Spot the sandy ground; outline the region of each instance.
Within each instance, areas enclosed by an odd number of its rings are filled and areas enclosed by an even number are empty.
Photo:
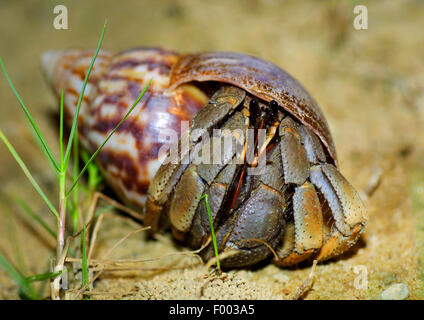
[[[105,16],[109,21],[104,47],[117,51],[141,45],[160,45],[183,51],[224,50],[245,52],[271,61],[284,68],[302,82],[319,103],[326,115],[335,140],[342,172],[359,191],[364,189],[375,171],[382,170],[381,184],[366,204],[370,218],[367,230],[358,245],[340,259],[317,266],[315,284],[305,299],[379,299],[381,292],[394,283],[405,283],[409,288],[409,299],[424,299],[422,278],[424,229],[424,48],[422,41],[424,34],[424,3],[417,1],[361,1],[368,6],[369,29],[358,31],[352,27],[354,1],[203,1],[187,0],[107,2],[99,1],[0,1],[0,52],[16,85],[54,150],[58,150],[57,138],[56,103],[42,76],[39,64],[40,54],[49,48],[95,47]],[[310,267],[289,270],[267,265],[251,270],[230,271],[218,278],[210,274],[194,255],[180,254],[187,250],[174,243],[169,235],[160,235],[157,240],[149,241],[142,232],[133,235],[113,251],[110,259],[151,259],[134,265],[133,271],[104,272],[92,288],[93,298],[156,299],[285,299],[290,297],[309,274]],[[53,226],[55,222],[4,146],[0,147],[0,251],[9,257],[21,271],[28,275],[48,271],[54,251],[54,239],[30,221],[14,203],[13,196],[18,195],[25,200]],[[48,164],[33,142],[18,105],[4,78],[0,76],[0,127],[10,139],[47,193],[53,198],[56,182]],[[103,222],[92,258],[103,257],[113,245],[136,227],[111,214]],[[70,30],[60,31],[53,28],[53,7],[57,4],[68,5]],[[17,298],[17,287],[4,272],[0,269],[0,299]],[[359,275],[354,270],[367,270],[368,287],[361,289],[354,287]]]

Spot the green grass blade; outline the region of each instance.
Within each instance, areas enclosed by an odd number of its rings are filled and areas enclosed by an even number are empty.
[[[63,136],[64,116],[64,94],[62,89],[61,93],[60,106],[60,130],[59,134],[60,152],[60,161],[61,171],[63,171],[64,161],[64,155],[63,140]]]
[[[67,195],[69,195],[72,191],[79,180],[86,170],[88,166],[94,159],[101,150],[103,147],[109,140],[116,131],[122,124],[127,118],[138,103],[142,98],[150,85],[152,81],[152,79],[150,79],[148,83],[138,97],[132,106],[128,111],[122,120],[119,122],[100,146],[93,154],[90,158],[86,163],[84,167],[81,171],[77,178],[73,183],[70,189],[68,190]]]
[[[89,154],[87,150],[83,149],[82,151],[81,149],[81,158],[83,159],[84,163],[84,164],[88,164],[87,168],[88,176],[88,189],[91,193],[92,192],[96,191],[98,186],[103,179],[103,177],[97,165],[93,162],[88,163],[90,158]]]
[[[221,272],[219,257],[218,252],[218,248],[215,233],[213,224],[212,217],[207,194],[204,194],[200,199],[200,200],[204,198],[205,200],[206,207],[208,214],[210,224],[212,239],[214,248],[214,252],[217,260],[217,267],[219,272]]]
[[[78,194],[78,187],[79,189],[78,183],[74,189],[72,200],[72,208],[71,214],[73,222],[73,228],[74,232],[76,232],[78,228],[79,222],[79,214],[78,209],[79,211],[78,203],[79,205]],[[78,135],[75,135],[73,143],[73,181],[78,176],[79,168],[79,142]]]
[[[32,282],[41,281],[42,281],[54,278],[62,274],[62,271],[57,271],[59,272],[50,272],[43,274],[36,275],[25,278],[26,281],[30,283]]]
[[[0,253],[0,267],[1,267],[12,277],[15,282],[21,289],[25,296],[29,298],[30,299],[38,299],[38,296],[36,292],[32,287],[25,277],[22,276],[4,256]]]
[[[15,200],[21,207],[24,211],[26,213],[35,221],[39,224],[51,235],[55,238],[56,238],[56,234],[50,226],[42,219],[35,213],[31,210],[29,206],[20,198],[16,196],[15,195]]]
[[[68,165],[72,146],[73,144],[73,140],[77,130],[77,122],[81,104],[83,99],[83,97],[88,81],[90,75],[94,64],[101,47],[106,29],[107,22],[106,20],[95,52],[95,53],[92,59],[85,78],[82,87],[78,101],[77,106],[73,120],[65,155],[64,158],[64,164],[62,168],[66,169]]]
[[[85,193],[89,192],[88,191],[88,187],[87,186],[83,184],[79,184],[79,188]],[[71,184],[74,180],[74,179],[72,175],[68,173],[66,175],[66,181],[69,181]]]
[[[44,148],[42,144],[38,138],[37,134],[33,128],[32,127],[29,121],[25,117],[25,121],[26,121],[29,128],[31,134],[38,147],[41,151],[43,155],[44,155],[51,166],[53,170],[53,172],[57,173],[57,171],[55,165],[52,161],[47,152]]]
[[[36,134],[37,139],[40,143],[43,149],[56,170],[56,171],[60,171],[59,165],[52,152],[50,148],[44,138],[35,121],[31,115],[14,86],[8,74],[3,61],[0,56],[0,65],[2,69],[11,88],[19,102],[24,112],[32,127]]]
[[[44,192],[43,192],[41,188],[35,180],[30,172],[18,154],[14,148],[3,133],[1,129],[0,132],[0,138],[5,144],[15,159],[30,182],[41,197],[45,202],[50,210],[56,217],[57,218],[59,218],[59,215],[57,211],[48,199]]]

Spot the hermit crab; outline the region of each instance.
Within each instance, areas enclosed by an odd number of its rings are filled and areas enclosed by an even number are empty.
[[[308,259],[323,261],[342,253],[355,243],[365,228],[367,220],[366,210],[357,192],[339,171],[335,148],[326,120],[316,102],[294,78],[273,64],[245,54],[222,52],[211,52],[183,55],[163,49],[149,48],[138,48],[115,55],[105,51],[101,52],[95,65],[81,111],[79,131],[83,144],[90,150],[94,150],[123,116],[151,77],[154,81],[140,104],[99,154],[98,162],[107,180],[122,199],[131,205],[145,209],[144,223],[151,226],[153,232],[171,229],[175,238],[196,249],[202,248],[200,254],[206,261],[214,256],[210,222],[215,230],[217,247],[220,253],[232,250],[232,254],[222,260],[221,265],[228,268],[251,266],[274,255],[273,262],[280,266],[292,266]],[[48,53],[43,57],[46,72],[58,94],[62,89],[69,95],[66,104],[69,119],[73,115],[79,91],[93,51],[71,51]],[[182,120],[191,120],[190,127],[161,155],[161,147],[168,143],[161,133],[169,129],[180,130]],[[214,155],[217,161],[203,161],[206,155]]]

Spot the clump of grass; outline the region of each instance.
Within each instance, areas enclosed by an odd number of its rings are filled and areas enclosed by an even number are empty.
[[[93,161],[97,155],[130,114],[142,98],[153,80],[151,79],[123,118],[115,127],[95,152],[90,157],[87,152],[81,152],[85,164],[83,169],[79,171],[78,161],[80,150],[77,135],[78,125],[77,121],[86,86],[96,59],[101,47],[106,29],[107,20],[102,30],[98,44],[85,77],[79,97],[68,140],[65,149],[64,136],[64,94],[62,90],[60,97],[60,121],[59,140],[60,156],[59,161],[55,158],[52,151],[36,123],[13,84],[8,74],[3,61],[0,56],[0,66],[27,119],[35,139],[51,165],[58,179],[58,209],[53,205],[35,179],[15,149],[0,128],[0,138],[6,146],[34,188],[43,200],[56,219],[57,227],[56,232],[45,222],[32,211],[28,205],[21,200],[17,200],[19,204],[30,217],[52,235],[57,238],[56,255],[56,264],[54,272],[28,277],[22,276],[4,256],[0,254],[0,266],[7,271],[18,284],[26,297],[32,299],[40,298],[29,283],[35,281],[41,281],[54,278],[51,288],[51,299],[60,299],[60,287],[61,275],[64,270],[64,266],[62,262],[67,253],[64,249],[66,233],[66,216],[70,211],[73,227],[73,234],[77,233],[80,223],[79,219],[78,204],[79,200],[78,196],[79,184],[81,178],[87,170],[89,177],[88,190],[92,196],[95,189],[100,181],[99,172]],[[82,275],[82,287],[86,286],[88,282],[87,256],[85,243],[86,235],[86,226],[84,223],[81,235],[82,239],[81,243],[83,260]],[[68,173],[71,153],[74,159],[72,181],[70,188],[66,189],[66,181],[69,177]],[[66,210],[69,203],[71,210]],[[73,198],[69,198],[73,192]]]

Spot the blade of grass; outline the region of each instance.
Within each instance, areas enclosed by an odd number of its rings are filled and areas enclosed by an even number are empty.
[[[66,230],[66,211],[67,206],[66,187],[66,171],[61,171],[58,176],[59,188],[59,216],[57,230],[58,230],[57,235],[57,262],[62,255],[62,251],[65,244]],[[57,270],[61,270],[60,268]]]
[[[25,277],[22,276],[4,256],[0,253],[0,265],[12,278],[15,282],[21,289],[25,296],[29,298],[30,299],[38,299],[38,296],[36,292],[32,287]]]
[[[80,94],[75,112],[67,146],[64,158],[64,162],[65,163],[61,164],[62,171],[66,171],[69,160],[74,137],[76,133],[77,127],[77,122],[81,104],[83,99],[84,94],[88,81],[90,75],[94,64],[101,47],[106,29],[107,23],[107,19],[104,24],[103,28],[96,50],[91,62],[84,80]]]
[[[54,278],[62,274],[62,271],[58,271],[60,272],[49,272],[44,274],[40,274],[32,276],[25,278],[26,281],[30,283],[32,282],[41,281],[42,281]]]
[[[48,199],[46,195],[44,193],[41,188],[35,180],[30,172],[18,154],[14,148],[10,143],[2,131],[1,129],[0,131],[0,139],[4,142],[8,149],[15,159],[30,182],[45,202],[50,210],[56,217],[57,218],[59,218],[59,215],[57,211]]]
[[[32,127],[35,132],[37,137],[49,159],[54,166],[57,172],[60,170],[59,165],[45,139],[38,127],[35,121],[31,115],[14,86],[8,74],[3,61],[0,56],[0,65],[2,69],[11,88],[19,102],[24,112]]]
[[[84,148],[80,153],[85,165],[86,164],[88,164],[87,168],[88,176],[88,189],[92,194],[96,191],[99,184],[103,179],[103,178],[97,165],[93,162],[89,162],[89,157],[90,159],[89,153]]]
[[[59,138],[60,145],[60,153],[61,151],[59,166],[63,161],[63,115],[64,111],[63,96],[63,91],[61,91],[60,108],[60,140]],[[36,133],[30,125],[29,123],[28,123],[32,135],[38,146],[49,162],[55,172],[56,172],[56,169],[54,163],[53,163],[36,135]],[[29,122],[28,119],[24,119],[28,122]]]
[[[78,181],[84,173],[86,170],[88,166],[94,159],[101,150],[103,147],[109,140],[116,131],[127,118],[135,107],[136,107],[138,103],[142,98],[150,85],[152,81],[152,79],[150,79],[148,83],[138,97],[132,106],[128,111],[121,121],[119,122],[100,146],[92,155],[89,160],[88,160],[78,176],[74,181],[70,189],[68,190],[67,195],[69,195],[72,191],[76,185]]]
[[[50,234],[55,238],[56,238],[56,234],[50,226],[42,219],[35,213],[31,210],[29,206],[20,198],[18,196],[14,196],[15,200],[21,207],[24,211],[26,213],[35,221],[39,224]]]
[[[87,193],[89,190],[88,186],[87,186],[84,184],[79,184],[79,188],[85,193]],[[73,176],[67,172],[66,177],[66,181],[72,183],[74,180]]]
[[[61,169],[63,164],[64,158],[63,139],[63,134],[64,116],[64,94],[62,89],[61,93],[60,106],[60,129],[59,134],[60,152],[60,163]]]
[[[37,134],[33,128],[32,127],[28,119],[25,118],[25,120],[32,136],[35,142],[42,153],[44,155],[51,166],[54,172],[57,174],[57,171],[55,165],[52,161],[47,152],[44,148],[42,144],[39,139],[38,140]]]
[[[78,209],[79,211],[78,200],[78,191],[79,187],[78,184],[77,184],[74,190],[72,200],[72,207],[71,214],[73,222],[73,232],[76,232],[78,230],[79,220],[79,214]],[[78,135],[75,135],[74,139],[73,154],[73,180],[74,178],[75,180],[78,175],[79,169],[79,142]]]
[[[212,239],[213,244],[214,248],[214,253],[215,253],[218,271],[220,273],[221,273],[220,262],[218,252],[218,248],[215,234],[212,217],[207,194],[204,194],[200,199],[201,201],[204,197],[205,201],[206,207],[208,214],[210,224]]]

